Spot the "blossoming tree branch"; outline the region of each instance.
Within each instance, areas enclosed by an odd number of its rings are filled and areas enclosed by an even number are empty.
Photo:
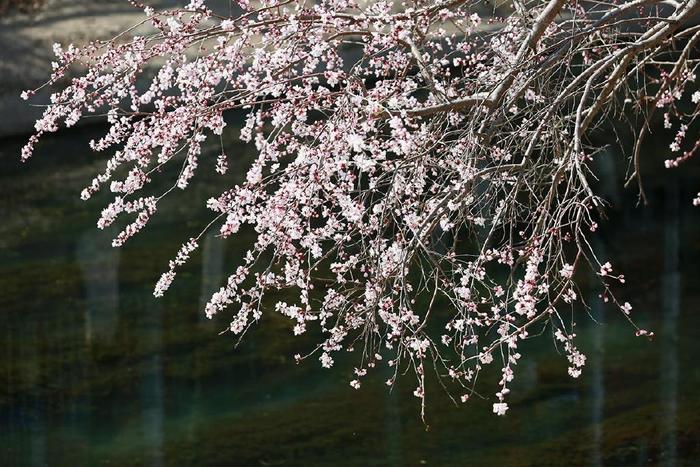
[[[257,149],[245,179],[206,203],[212,221],[184,244],[154,288],[156,297],[164,294],[207,230],[216,229],[221,237],[234,239],[242,228],[256,233],[241,264],[230,265],[232,275],[206,305],[206,315],[231,314],[230,333],[241,336],[266,313],[279,313],[291,319],[295,335],[313,331],[318,345],[297,359],[317,358],[323,367],[332,367],[339,351],[355,351],[358,365],[350,385],[359,389],[367,372],[380,365],[391,367],[390,387],[401,373],[412,375],[424,411],[426,372],[434,372],[450,394],[464,402],[476,393],[476,378],[487,365],[498,365],[503,375],[492,396],[494,412],[502,416],[508,409],[507,396],[521,356],[519,345],[531,336],[550,332],[568,360],[570,376],[578,377],[587,359],[576,347],[573,306],[580,300],[576,280],[579,270],[592,270],[604,288],[606,300],[626,317],[639,335],[651,335],[630,320],[631,304],[618,302],[609,287],[624,280],[605,258],[598,258],[589,241],[604,204],[590,186],[594,175],[589,163],[598,150],[587,137],[592,129],[630,114],[644,117],[629,152],[630,179],[645,196],[639,176],[640,148],[657,113],[675,133],[666,165],[673,168],[696,154],[700,142],[685,135],[698,117],[700,96],[695,84],[700,33],[698,0],[622,1],[512,0],[496,7],[486,1],[234,0],[227,16],[210,10],[203,0],[194,0],[180,9],[158,12],[137,2],[152,33],[139,35],[127,31],[113,39],[79,47],[55,45],[54,71],[46,85],[58,84],[73,69],[83,70],[54,94],[21,156],[27,160],[40,137],[92,114],[105,115],[111,127],[101,139],[89,142],[93,151],[113,151],[103,170],[81,194],[85,201],[100,189],[115,194],[96,225],[103,229],[123,216],[129,223],[112,243],[117,248],[145,227],[169,192],[186,189],[196,177],[204,140],[223,134],[227,111],[246,114],[239,138]],[[216,171],[226,178],[229,160],[224,151],[216,158]],[[164,177],[164,166],[177,165],[177,179]],[[295,300],[279,301],[274,292],[285,289]],[[157,70],[153,76],[143,76],[149,65]]]

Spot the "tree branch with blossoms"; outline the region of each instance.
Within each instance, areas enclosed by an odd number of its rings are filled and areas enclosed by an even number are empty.
[[[499,365],[502,373],[492,411],[503,416],[523,341],[548,329],[563,347],[572,378],[580,375],[586,357],[575,346],[574,322],[561,316],[579,301],[575,272],[590,267],[604,286],[606,296],[642,335],[652,335],[629,319],[631,304],[618,302],[609,287],[625,279],[598,257],[588,241],[604,203],[590,187],[595,174],[589,164],[598,148],[588,138],[592,130],[634,113],[646,119],[628,156],[635,169],[629,180],[640,180],[640,148],[655,112],[662,112],[666,126],[677,130],[666,166],[673,167],[695,156],[699,143],[686,139],[699,114],[700,94],[696,86],[699,1],[510,1],[496,9],[479,0],[425,1],[286,0],[234,1],[231,16],[210,11],[203,0],[194,0],[181,9],[157,12],[140,4],[152,33],[136,36],[127,31],[113,40],[55,49],[57,60],[48,85],[55,85],[77,67],[82,71],[54,94],[21,156],[26,161],[41,136],[75,124],[87,114],[105,115],[110,127],[105,136],[89,144],[94,151],[116,150],[82,195],[85,200],[106,186],[115,198],[103,211],[97,226],[104,229],[123,215],[133,220],[112,242],[120,247],[155,215],[162,199],[174,190],[186,189],[196,174],[204,140],[223,134],[229,111],[246,114],[239,138],[257,150],[245,180],[206,202],[213,220],[184,244],[154,288],[156,297],[164,294],[207,230],[216,228],[222,238],[234,237],[244,227],[257,234],[240,265],[232,265],[232,275],[206,306],[207,317],[230,310],[230,333],[241,336],[266,313],[280,313],[294,322],[294,335],[313,328],[320,340],[308,355],[330,369],[338,352],[357,349],[361,355],[351,385],[357,389],[369,370],[382,363],[392,368],[391,386],[399,375],[412,370],[425,413],[425,372],[432,367],[445,388],[464,402],[475,392],[477,376],[487,365]],[[162,168],[175,165],[180,174],[171,186],[162,178]],[[223,154],[217,157],[216,171],[225,176],[229,163]],[[292,303],[274,299],[278,290],[293,292]]]

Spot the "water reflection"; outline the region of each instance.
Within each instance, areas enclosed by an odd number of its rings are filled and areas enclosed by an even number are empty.
[[[149,315],[146,320],[146,327],[143,334],[144,344],[156,350],[147,358],[142,375],[141,390],[141,410],[143,434],[143,443],[146,448],[146,465],[157,467],[163,466],[164,422],[164,377],[162,348],[163,350],[163,322],[162,309],[158,301],[148,308]]]
[[[218,232],[216,228],[212,228],[206,233],[202,248],[201,290],[200,292],[199,309],[203,310],[206,304],[214,292],[218,291],[222,284],[224,259],[225,255],[224,240],[218,237]],[[200,317],[205,318],[204,314],[200,312]]]
[[[601,467],[603,463],[602,445],[604,436],[605,385],[604,367],[605,359],[605,334],[606,320],[604,314],[604,307],[600,297],[600,291],[594,287],[589,294],[590,317],[598,324],[592,328],[591,337],[591,349],[588,353],[588,372],[590,376],[590,395],[591,401],[590,416],[592,431],[590,466]],[[600,152],[595,159],[597,173],[601,174],[598,189],[602,197],[614,205],[619,205],[620,197],[613,152],[608,149]],[[593,244],[595,252],[598,258],[609,258],[605,244],[599,237],[593,237]],[[595,284],[597,277],[592,271],[591,276],[591,282]]]
[[[603,423],[604,419],[605,395],[604,365],[605,347],[605,321],[603,306],[599,296],[599,291],[594,289],[589,300],[591,317],[598,325],[592,328],[591,349],[588,354],[588,372],[590,376],[591,408],[591,419],[593,434],[590,465],[598,467],[603,465],[602,448],[604,433]],[[596,254],[601,258],[607,258],[604,245],[600,242],[596,242]]]
[[[25,400],[26,406],[20,410],[19,417],[22,428],[29,431],[31,451],[31,465],[36,466],[42,466],[46,465],[46,421],[44,405],[45,401],[40,398],[30,394]],[[29,358],[31,366],[30,372],[38,379],[40,370],[41,371],[38,352],[34,351]],[[34,341],[38,341],[33,333]],[[33,330],[36,332],[36,326]],[[20,407],[24,404],[20,403]]]
[[[89,227],[79,238],[76,255],[78,263],[82,272],[85,291],[85,309],[84,314],[86,343],[90,344],[94,339],[105,340],[111,340],[114,335],[118,321],[119,301],[119,285],[118,278],[120,249],[108,247],[110,240],[114,235],[114,231],[104,231]]]
[[[661,380],[665,383],[660,385],[663,432],[664,434],[662,441],[664,455],[662,459],[662,465],[669,466],[677,466],[677,421],[678,403],[677,398],[679,369],[677,350],[678,320],[680,313],[680,281],[679,261],[680,257],[679,223],[679,195],[677,186],[667,186],[665,192],[666,196],[664,222],[664,266],[662,282],[662,307],[663,313],[661,331],[661,360],[660,364]]]
[[[490,415],[490,401],[475,397],[465,409],[456,409],[435,384],[430,387],[426,431],[410,379],[403,379],[390,394],[383,382],[392,375],[380,371],[356,392],[346,384],[355,360],[340,358],[334,371],[321,370],[312,362],[296,367],[290,356],[306,350],[304,339],[290,337],[288,324],[267,313],[237,349],[229,336],[218,336],[228,317],[212,322],[203,318],[202,306],[221,284],[243,248],[234,241],[223,242],[213,230],[202,240],[201,263],[183,269],[170,295],[159,301],[152,299],[152,285],[182,240],[200,225],[195,206],[167,209],[135,242],[120,250],[109,247],[111,234],[93,228],[97,205],[87,206],[77,201],[77,193],[64,194],[66,180],[49,177],[57,168],[39,158],[32,169],[0,174],[0,209],[4,216],[0,231],[0,447],[1,465],[263,465],[421,465],[576,465],[693,465],[700,452],[700,399],[696,389],[700,379],[695,356],[700,350],[700,342],[694,334],[700,325],[697,313],[680,313],[698,306],[700,244],[692,241],[700,232],[699,212],[688,206],[683,182],[647,190],[662,207],[618,212],[597,249],[599,256],[612,259],[629,278],[627,294],[641,327],[653,329],[659,338],[651,343],[637,337],[616,311],[597,300],[599,291],[583,290],[598,326],[581,314],[576,316],[580,347],[590,361],[580,380],[567,378],[565,357],[552,351],[551,338],[532,339],[523,350],[508,416],[502,419]],[[89,161],[62,164],[61,170],[73,177],[90,176]],[[605,197],[633,206],[611,183]],[[614,166],[602,169],[606,180],[616,178]],[[203,201],[220,190],[213,181],[211,191],[198,195]],[[55,143],[72,149],[71,135]]]
[[[402,383],[399,381],[391,391],[387,392],[385,405],[384,428],[386,435],[386,447],[387,457],[386,455],[387,464],[391,466],[399,466],[404,465],[401,454],[402,450],[401,435],[401,416],[397,392],[398,392],[398,385]],[[384,371],[386,379],[392,378],[393,374],[388,368]]]

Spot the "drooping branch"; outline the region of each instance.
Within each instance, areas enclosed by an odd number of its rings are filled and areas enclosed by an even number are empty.
[[[358,389],[366,373],[383,361],[395,371],[389,385],[408,368],[414,369],[421,406],[425,407],[425,371],[429,365],[464,402],[473,394],[479,371],[499,358],[502,375],[492,409],[501,416],[508,408],[506,397],[520,357],[519,344],[547,328],[564,350],[572,377],[580,375],[586,357],[575,347],[572,321],[561,316],[579,302],[576,272],[587,267],[597,275],[609,300],[641,335],[650,335],[629,319],[631,304],[619,302],[609,288],[625,279],[593,251],[588,240],[597,223],[602,203],[593,188],[590,161],[596,150],[587,137],[592,128],[610,123],[622,97],[648,118],[663,110],[665,125],[678,127],[667,164],[670,168],[693,157],[698,147],[687,135],[699,116],[700,93],[695,83],[698,64],[697,0],[611,2],[518,1],[489,18],[479,1],[416,2],[410,8],[393,1],[360,3],[342,0],[237,2],[241,13],[229,17],[211,11],[202,0],[192,0],[185,8],[158,12],[144,7],[152,33],[132,38],[127,32],[108,42],[56,49],[58,64],[49,83],[54,84],[76,64],[87,70],[55,93],[22,154],[28,158],[40,136],[74,124],[86,114],[106,114],[111,130],[90,146],[96,151],[115,150],[105,167],[82,193],[84,200],[106,188],[115,194],[97,222],[101,229],[126,216],[133,220],[113,241],[118,247],[146,226],[163,198],[195,181],[206,138],[226,132],[226,111],[241,111],[246,118],[239,137],[257,151],[244,180],[207,202],[213,218],[185,243],[154,288],[156,297],[165,293],[208,229],[217,229],[225,239],[248,227],[256,235],[240,263],[230,265],[231,275],[206,306],[207,317],[232,309],[228,332],[240,337],[267,312],[288,317],[296,335],[316,326],[323,337],[303,358],[314,355],[327,368],[341,349],[362,354],[350,385]],[[216,172],[225,174],[230,164],[224,148],[216,157]],[[638,169],[640,138],[630,156]]]

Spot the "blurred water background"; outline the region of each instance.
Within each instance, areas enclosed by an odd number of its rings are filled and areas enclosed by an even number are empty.
[[[700,210],[689,205],[700,178],[693,167],[671,172],[663,169],[664,138],[648,143],[644,161],[650,206],[637,208],[635,192],[621,190],[623,175],[613,148],[597,158],[601,192],[611,201],[610,217],[596,237],[597,249],[629,278],[619,295],[634,304],[638,324],[657,333],[654,341],[638,338],[619,312],[601,305],[594,288],[583,297],[592,304],[591,319],[579,311],[579,345],[590,361],[578,381],[567,377],[565,356],[557,354],[549,337],[534,339],[524,347],[507,417],[492,416],[489,401],[476,400],[456,408],[435,383],[428,387],[427,425],[421,421],[412,381],[402,379],[390,394],[380,370],[357,392],[348,385],[354,360],[340,361],[337,369],[324,370],[314,361],[295,366],[292,355],[309,349],[311,340],[292,337],[290,323],[269,313],[238,347],[229,335],[217,335],[228,323],[225,314],[210,322],[203,315],[203,304],[234,268],[249,239],[245,234],[225,242],[211,234],[164,299],[153,299],[152,287],[181,243],[208,221],[203,203],[242,176],[251,153],[235,141],[235,123],[226,136],[234,160],[230,176],[215,175],[212,161],[201,165],[198,184],[169,198],[150,226],[120,250],[109,247],[113,231],[98,231],[94,222],[108,199],[102,195],[84,204],[78,194],[105,162],[87,149],[87,141],[105,131],[99,125],[82,127],[46,138],[29,164],[19,163],[19,153],[31,114],[23,113],[15,100],[24,83],[46,76],[45,45],[54,39],[49,31],[34,43],[18,41],[16,31],[76,20],[91,21],[108,11],[121,16],[127,10],[108,1],[83,4],[87,9],[71,10],[69,1],[53,13],[29,19],[18,16],[0,23],[0,68],[16,70],[0,83],[0,297],[0,464],[12,466],[145,465],[382,466],[425,465],[452,466],[697,465],[700,458],[699,328],[700,280]],[[87,31],[67,28],[79,36]]]

